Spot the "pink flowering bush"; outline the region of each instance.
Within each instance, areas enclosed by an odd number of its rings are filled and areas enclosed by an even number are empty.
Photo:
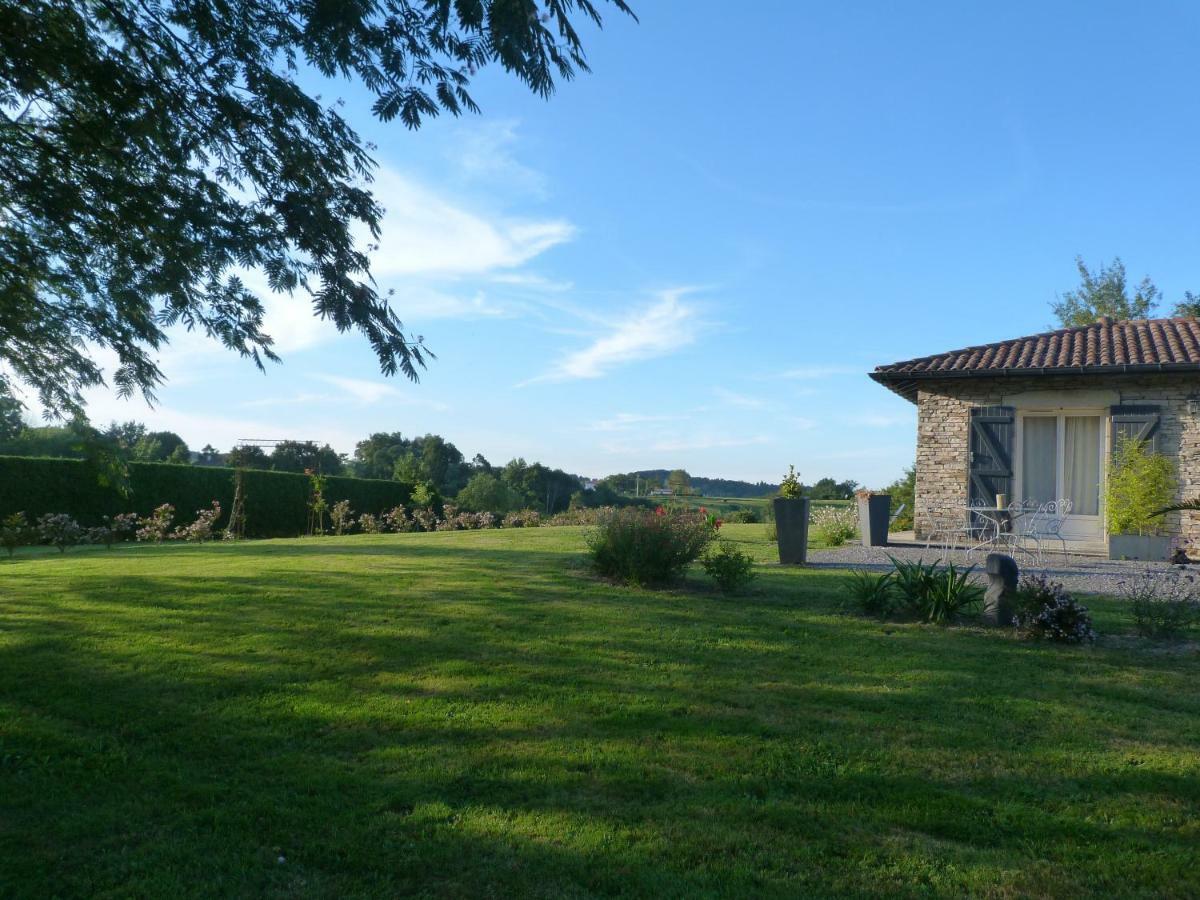
[[[135,534],[136,540],[141,542],[150,541],[157,543],[161,543],[170,536],[175,514],[174,506],[168,503],[159,506],[147,517],[139,518],[139,526]]]

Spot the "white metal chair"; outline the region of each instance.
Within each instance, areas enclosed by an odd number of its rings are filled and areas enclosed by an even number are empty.
[[[957,549],[969,539],[970,529],[962,519],[961,510],[949,511],[939,510],[926,503],[923,507],[927,530],[926,550],[935,544],[947,549]]]
[[[1020,531],[1022,543],[1026,539],[1034,545],[1034,555],[1038,565],[1044,565],[1045,555],[1044,543],[1055,541],[1060,542],[1064,556],[1068,555],[1066,540],[1062,533],[1062,527],[1073,506],[1073,502],[1068,497],[1043,503],[1033,512],[1022,516],[1024,523]]]

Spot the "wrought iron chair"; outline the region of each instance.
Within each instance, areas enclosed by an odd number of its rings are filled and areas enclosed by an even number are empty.
[[[923,507],[924,516],[928,528],[925,548],[929,549],[935,544],[946,549],[953,550],[965,545],[971,534],[970,529],[961,516],[961,510],[947,511],[938,509],[926,503]]]
[[[1022,541],[1027,540],[1033,543],[1035,560],[1039,566],[1044,565],[1045,559],[1044,543],[1055,541],[1061,542],[1063,556],[1069,555],[1065,538],[1062,534],[1062,527],[1073,506],[1073,502],[1068,498],[1049,501],[1039,506],[1036,511],[1023,516],[1024,525],[1021,531]]]

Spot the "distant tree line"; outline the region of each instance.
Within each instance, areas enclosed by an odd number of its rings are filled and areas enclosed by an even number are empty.
[[[644,495],[657,488],[668,489],[673,493],[726,498],[754,498],[775,496],[779,490],[780,484],[693,476],[682,470],[655,469],[609,475],[598,483],[620,494],[631,495],[637,493]],[[805,496],[817,500],[850,499],[859,485],[853,480],[840,481],[827,477],[803,487]]]

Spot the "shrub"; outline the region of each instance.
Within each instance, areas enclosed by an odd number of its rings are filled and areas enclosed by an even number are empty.
[[[1174,570],[1163,572],[1147,571],[1120,583],[1121,595],[1126,602],[1136,631],[1146,637],[1180,638],[1200,623],[1200,594],[1193,574],[1188,571]]]
[[[818,507],[810,514],[810,530],[814,538],[824,545],[834,547],[841,546],[856,535],[859,530],[856,510],[846,507]]]
[[[725,522],[731,524],[756,524],[760,522],[761,518],[755,509],[743,508],[738,508],[730,511],[724,518]]]
[[[779,492],[780,497],[787,499],[800,499],[803,495],[803,487],[793,465],[789,465],[789,470],[786,476],[782,479]]]
[[[196,543],[203,543],[213,539],[217,521],[221,514],[221,507],[218,501],[214,500],[209,508],[197,510],[196,519],[189,525],[180,527],[172,534],[174,538]]]
[[[915,488],[915,479],[916,473],[915,464],[906,468],[904,476],[885,488],[884,493],[891,495],[891,512],[894,517],[889,526],[891,531],[899,532],[912,530],[914,526]]]
[[[16,548],[32,541],[34,537],[33,530],[30,526],[24,512],[17,512],[9,515],[0,520],[0,543],[7,551],[10,558],[14,555]]]
[[[1014,624],[1019,634],[1030,639],[1043,639],[1063,643],[1078,643],[1095,640],[1096,635],[1088,609],[1078,604],[1070,594],[1066,592],[1061,583],[1053,582],[1044,576],[1025,576],[1018,587]]]
[[[688,566],[699,558],[713,541],[715,532],[699,514],[686,512],[648,511],[636,508],[624,508],[608,512],[586,539],[593,567],[598,573],[634,584],[659,585],[674,581],[681,577]]]
[[[156,543],[161,543],[170,535],[175,513],[174,507],[167,502],[154,509],[150,516],[139,519],[139,526],[135,534],[137,541],[152,541]]]
[[[335,535],[340,536],[346,534],[352,529],[354,520],[353,510],[348,500],[341,500],[336,502],[329,507],[330,522]]]
[[[413,509],[412,518],[416,530],[429,532],[436,530],[438,523],[438,519],[436,514],[431,507]]]
[[[541,517],[537,510],[527,509],[525,510],[515,511],[507,514],[502,521],[503,527],[509,528],[530,527],[538,527],[541,523]]]
[[[410,532],[417,529],[417,525],[401,505],[393,508],[384,513],[381,518],[381,525],[383,530],[397,533]]]
[[[1160,453],[1152,452],[1144,441],[1121,437],[1109,467],[1106,490],[1106,511],[1109,534],[1152,534],[1162,523],[1156,514],[1173,502],[1177,484],[1175,466],[1172,460]]]
[[[479,529],[490,529],[498,526],[497,520],[495,514],[489,511],[484,511],[475,514],[476,526]]]
[[[80,543],[84,536],[84,531],[74,518],[64,512],[55,514],[45,514],[38,519],[37,530],[42,541],[58,548],[61,553],[65,553],[67,549]]]
[[[874,572],[867,570],[852,570],[848,575],[845,587],[846,596],[844,606],[852,607],[854,611],[867,615],[883,617],[892,611],[894,595],[894,571],[884,572]]]
[[[377,534],[381,533],[383,529],[380,519],[371,513],[363,513],[359,518],[358,523],[360,530],[365,534]]]
[[[734,593],[746,586],[756,577],[753,567],[753,560],[749,555],[741,551],[731,541],[721,541],[717,550],[706,554],[700,561],[705,572],[715,581],[722,592],[728,594]]]

